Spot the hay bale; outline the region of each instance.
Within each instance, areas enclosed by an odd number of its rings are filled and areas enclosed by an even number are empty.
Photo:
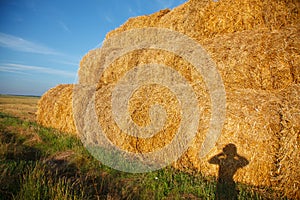
[[[216,63],[219,71],[223,79],[226,89],[238,89],[242,88],[270,90],[277,90],[285,88],[294,83],[300,83],[300,50],[300,26],[286,27],[279,30],[271,31],[264,29],[245,31],[225,35],[202,41],[202,46],[206,49]]]
[[[38,103],[37,118],[37,122],[42,125],[46,127],[50,127],[55,128],[63,132],[69,133],[77,135],[74,121],[73,116],[72,106],[72,102],[73,84],[61,84],[47,91],[41,98]]]
[[[213,38],[213,37],[235,32],[265,28],[271,31],[280,29],[286,26],[294,25],[299,26],[300,18],[300,4],[298,0],[273,0],[269,1],[259,0],[247,0],[243,1],[237,0],[221,0],[217,2],[206,0],[202,1],[196,0],[191,0],[171,11],[167,10],[163,10],[157,13],[151,15],[132,18],[115,30],[108,33],[106,38],[108,38],[122,31],[136,28],[153,27],[169,28],[187,35],[200,42],[204,39]]]
[[[200,74],[190,63],[179,56],[165,50],[141,49],[130,52],[115,60],[104,70],[103,65],[108,59],[101,49],[92,50],[81,60],[79,72],[79,85],[95,88],[95,105],[98,122],[109,140],[115,145],[129,152],[138,153],[145,153],[157,150],[171,142],[182,119],[180,103],[169,89],[156,84],[142,86],[133,92],[128,102],[128,112],[133,122],[141,126],[146,126],[150,124],[152,115],[150,107],[154,104],[159,104],[165,109],[165,113],[161,113],[166,119],[165,123],[155,136],[148,138],[139,138],[128,134],[119,127],[114,118],[112,98],[114,89],[122,77],[137,66],[153,63],[160,65],[169,66],[185,78],[195,93],[200,116],[196,137],[188,151],[173,165],[177,168],[187,171],[198,171],[206,175],[217,175],[218,166],[210,163],[216,163],[216,156],[220,154],[228,144],[233,144],[237,147],[237,151],[245,166],[237,168],[233,178],[236,181],[258,186],[269,186],[276,187],[285,195],[292,197],[299,197],[299,175],[295,172],[299,171],[299,106],[300,58],[299,1],[293,0],[277,1],[250,0],[242,1],[222,0],[218,2],[191,0],[171,11],[164,10],[149,16],[144,16],[131,19],[119,28],[107,34],[108,39],[119,33],[130,29],[146,27],[162,27],[181,32],[195,39],[205,48],[215,62],[225,84],[227,99],[227,115],[222,134],[214,148],[203,158],[199,159],[199,151],[208,131],[211,112],[210,95]],[[59,86],[43,95],[39,107],[38,116],[40,123],[49,126],[76,131],[72,117],[72,86]],[[89,101],[90,95],[88,90],[83,95],[83,101]],[[60,108],[56,108],[55,98],[60,99]],[[83,115],[86,110],[78,108]],[[70,88],[63,91],[63,87]]]
[[[285,88],[294,83],[300,83],[300,39],[300,26],[298,27],[287,27],[283,29],[272,31],[263,29],[239,32],[225,35],[202,41],[201,45],[210,55],[216,64],[217,68],[223,79],[226,90],[237,89],[252,89],[277,90]],[[79,71],[79,82],[87,84],[97,81],[91,77],[95,77],[90,73],[96,73],[94,72],[101,69],[97,66],[103,66],[104,61],[101,49],[91,50],[82,60]],[[112,74],[117,73],[118,70],[124,71],[128,70],[127,65],[136,65],[141,56],[136,53],[130,57],[126,54],[126,61],[119,65],[125,65],[115,70]],[[165,63],[169,65],[174,65],[176,61],[172,61],[173,57],[169,56],[161,59],[165,59]],[[164,55],[159,51],[152,51],[152,57]]]

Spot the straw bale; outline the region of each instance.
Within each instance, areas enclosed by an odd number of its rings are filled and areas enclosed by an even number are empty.
[[[269,1],[259,0],[246,0],[242,1],[238,0],[221,0],[217,2],[206,0],[191,0],[171,11],[167,10],[163,10],[157,13],[151,15],[138,17],[129,19],[127,22],[115,30],[108,33],[107,38],[125,30],[136,28],[151,27],[157,27],[168,28],[185,34],[199,41],[228,33],[264,28],[271,30],[277,30],[286,26],[295,25],[299,26],[300,18],[300,4],[298,0],[273,0]]]
[[[101,54],[101,50],[97,49],[93,50],[91,50],[85,55],[84,56],[80,62],[78,73],[78,83],[81,84],[89,84],[94,83],[98,80],[95,80],[93,74],[91,74],[91,72],[93,73],[97,70],[93,68],[98,68],[102,65],[99,62],[101,59],[103,55]]]
[[[223,79],[226,89],[250,88],[253,89],[274,90],[283,89],[293,83],[299,83],[300,71],[300,26],[294,26],[292,27],[286,27],[279,30],[271,31],[264,29],[245,31],[225,35],[209,39],[203,41],[202,45],[208,52],[216,63],[219,71]]]
[[[293,26],[282,29],[273,31],[265,29],[238,32],[217,37],[211,39],[207,39],[201,42],[202,47],[207,51],[216,64],[217,68],[223,79],[226,90],[231,89],[247,88],[252,89],[275,90],[283,89],[293,83],[300,83],[300,27]],[[79,82],[85,84],[96,82],[92,77],[95,77],[89,73],[94,73],[97,67],[103,65],[103,56],[100,49],[96,49],[89,52],[82,60],[79,71]],[[131,58],[127,57],[127,62],[122,63],[120,66],[126,63],[126,65],[135,65],[140,57],[133,53]],[[119,70],[126,70],[126,67],[123,66],[116,69],[114,73]],[[153,52],[152,57],[159,56],[160,52]],[[166,58],[169,65],[174,65],[170,59]]]
[[[55,128],[63,132],[64,132],[76,135],[77,134],[73,117],[72,105],[72,101],[73,85],[71,84],[61,84],[47,91],[41,98],[38,103],[37,118],[37,122],[44,126],[49,127]]]

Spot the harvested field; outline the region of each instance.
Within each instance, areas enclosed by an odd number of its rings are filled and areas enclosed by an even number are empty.
[[[39,97],[18,96],[1,95],[0,96],[0,112],[5,112],[10,114],[22,118],[20,119],[25,119],[31,121],[35,121],[36,119],[36,113],[37,109],[36,105],[39,100]]]

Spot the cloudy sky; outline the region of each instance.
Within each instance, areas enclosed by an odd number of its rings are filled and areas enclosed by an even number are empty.
[[[116,28],[125,22],[128,18],[152,13],[165,8],[173,8],[185,2],[187,0],[0,0],[0,94],[37,95],[41,95],[49,89],[61,83],[75,83],[79,63],[82,57],[90,50],[99,47],[105,37],[106,33]]]

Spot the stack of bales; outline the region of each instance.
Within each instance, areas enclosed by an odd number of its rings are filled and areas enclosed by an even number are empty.
[[[112,116],[111,99],[111,88],[106,84],[117,82],[125,72],[140,64],[154,63],[167,65],[180,72],[193,86],[201,111],[198,133],[191,147],[173,166],[186,171],[195,170],[207,175],[217,175],[218,167],[209,163],[210,159],[221,152],[227,144],[232,143],[236,145],[238,154],[246,158],[250,164],[238,170],[234,177],[235,181],[258,186],[272,186],[291,198],[300,198],[299,174],[300,168],[300,135],[299,117],[300,109],[300,3],[296,0],[274,0],[270,1],[256,0],[241,1],[237,0],[204,1],[192,0],[170,11],[164,10],[154,14],[130,19],[122,26],[107,34],[107,39],[121,32],[135,28],[152,27],[166,28],[183,33],[198,41],[213,59],[225,85],[226,95],[226,119],[222,133],[214,148],[203,158],[199,159],[199,151],[206,135],[211,114],[209,96],[201,76],[187,61],[169,52],[158,50],[139,50],[129,53],[114,61],[102,75],[97,86],[96,99],[96,106],[99,117],[99,122],[112,142],[126,150],[134,152],[149,152],[168,144],[174,135],[174,131],[181,116],[173,115],[173,123],[168,125],[168,129],[148,141],[128,136],[117,127]],[[67,85],[57,87],[48,91],[40,100],[38,114],[38,122],[44,125],[54,127],[67,132],[75,133],[76,130],[72,116],[72,86]],[[162,89],[156,92],[157,98],[143,95],[156,88],[141,89],[129,102],[129,111],[134,122],[143,126],[149,123],[148,113],[151,102],[159,101],[165,104],[172,102],[172,97],[169,101],[163,101],[162,96],[168,93]],[[99,79],[90,70],[100,67],[101,50],[97,49],[89,52],[81,61],[79,72],[79,82],[84,83]],[[177,112],[173,102],[167,109],[167,116]],[[147,102],[148,106],[141,107],[141,102]]]

